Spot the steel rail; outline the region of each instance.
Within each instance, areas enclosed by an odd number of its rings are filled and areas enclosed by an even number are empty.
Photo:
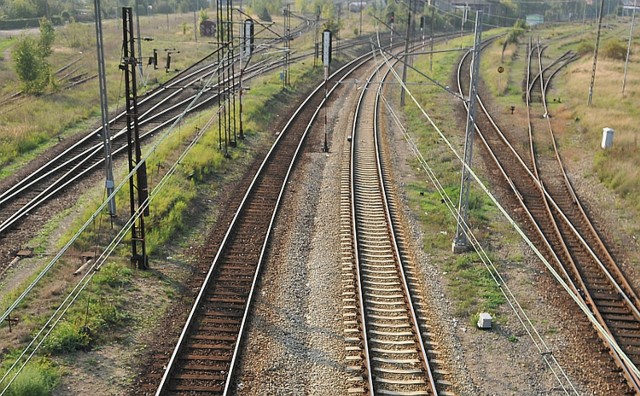
[[[639,300],[626,278],[617,265],[586,214],[567,176],[558,148],[550,118],[546,97],[549,84],[554,75],[558,72],[559,68],[544,82],[544,78],[540,78],[540,87],[547,128],[554,150],[554,157],[561,174],[564,189],[560,194],[568,191],[574,206],[578,208],[581,224],[587,227],[587,235],[583,237],[559,208],[555,209],[561,213],[560,220],[566,222],[573,233],[577,236],[581,243],[580,247],[587,251],[587,256],[594,260],[606,279],[611,284],[626,303],[637,323],[640,323],[640,313],[635,304]],[[614,348],[610,351],[618,366],[622,367],[626,378],[636,392],[640,392],[640,378]],[[591,303],[593,313],[599,320],[604,329],[619,343],[621,335],[616,331],[611,329],[608,323],[606,315],[601,313],[601,305],[597,303],[589,292],[587,297]],[[594,287],[588,287],[581,273],[576,269],[578,279],[583,286],[583,290],[588,291]],[[584,237],[591,239],[591,243],[595,244],[599,251],[604,253],[602,260],[593,250]],[[543,76],[540,52],[538,52],[538,64],[541,76]],[[543,184],[543,189],[548,190]]]
[[[145,123],[145,118],[149,113],[191,86],[207,78],[212,74],[216,72],[219,67],[216,63],[203,64],[223,48],[218,48],[182,71],[165,83],[140,97],[139,104],[141,108],[151,101],[150,109],[144,110],[139,117],[141,123]],[[15,197],[17,189],[20,193],[31,186],[22,187],[33,180],[40,181],[49,176],[54,172],[85,155],[85,150],[51,170],[51,164],[71,154],[83,145],[92,140],[96,135],[102,131],[102,125],[89,133],[37,170],[31,173],[0,193],[0,206],[8,200]],[[123,120],[126,115],[123,110],[111,119],[108,124],[112,125]],[[273,63],[271,67],[265,70],[270,70],[281,65],[281,60]],[[112,140],[124,133],[124,127],[119,134],[112,136]],[[247,71],[259,70],[256,64]],[[300,31],[309,26],[300,23]],[[193,96],[182,101],[186,104]],[[100,145],[94,145],[89,148],[90,150]],[[157,99],[156,105],[152,102]],[[279,39],[271,40],[277,42]],[[267,43],[262,46],[266,48]]]
[[[362,90],[357,103],[352,128],[352,141],[350,153],[350,175],[351,219],[353,239],[353,252],[358,290],[362,334],[369,394],[389,392],[396,394],[404,394],[401,388],[405,387],[408,394],[420,394],[426,390],[417,378],[426,379],[426,388],[433,394],[438,394],[423,341],[411,293],[409,289],[400,250],[398,246],[389,205],[389,198],[385,184],[380,153],[381,147],[378,128],[379,106],[383,84],[378,84],[374,99],[371,136],[361,136],[363,110],[366,95],[372,79],[384,64],[380,64],[368,78]],[[371,348],[368,328],[372,326],[368,319],[371,315],[368,311],[369,305],[379,305],[380,301],[367,301],[367,296],[371,299],[378,298],[389,304],[391,298],[398,299],[395,294],[386,294],[381,290],[375,290],[380,296],[365,293],[366,287],[361,275],[364,270],[366,259],[370,254],[361,252],[363,243],[360,238],[360,227],[364,226],[362,217],[368,217],[361,212],[365,206],[372,211],[373,200],[378,201],[382,213],[376,214],[384,219],[386,237],[379,237],[388,242],[395,269],[395,275],[400,284],[408,321],[422,368],[419,372],[427,378],[416,373],[414,369],[408,370],[400,359],[388,365],[398,367],[394,369],[382,369],[380,361],[385,355],[397,353],[414,355],[406,349],[387,351],[384,347],[389,347],[393,344],[382,343],[380,348]],[[361,139],[365,141],[373,138],[374,159],[367,157],[373,164],[356,163],[359,157],[358,146]],[[380,331],[385,327],[382,322],[386,319],[378,317],[374,326]],[[363,193],[368,197],[367,203],[358,203]],[[392,378],[399,375],[407,375],[410,379]],[[375,367],[383,371],[374,376],[373,371]],[[360,190],[369,183],[366,194]],[[366,172],[369,177],[358,177],[362,172]],[[387,69],[382,80],[390,73]],[[371,196],[380,194],[377,199]],[[376,255],[383,254],[378,250]],[[393,377],[386,379],[384,375]],[[362,166],[368,167],[363,171]],[[375,215],[369,212],[369,216]],[[374,377],[380,380],[374,381]]]
[[[514,195],[522,207],[525,208],[525,212],[535,230],[542,240],[542,242],[563,276],[563,278],[575,295],[579,295],[578,291],[566,270],[563,266],[559,264],[561,261],[551,244],[544,237],[544,233],[536,221],[533,215],[527,208],[522,195],[493,151],[488,150],[489,155],[496,165],[500,172],[507,182]],[[534,180],[538,180],[514,148],[508,141],[487,109],[479,96],[478,98],[478,104],[492,126],[498,133],[499,137],[513,154],[516,161],[529,175]],[[461,95],[463,94],[461,80],[462,72],[461,70],[464,59],[470,54],[466,53],[460,61],[457,74],[458,78],[458,89]],[[476,130],[478,135],[486,147],[490,147],[489,143],[482,132],[476,124]]]
[[[573,232],[580,243],[584,245],[591,255],[599,264],[607,278],[612,279],[598,258],[575,228],[567,216],[549,194],[545,189],[541,182],[536,178],[524,163],[515,150],[508,143],[495,123],[488,113],[484,108],[488,118],[492,124],[494,129],[501,135],[501,139],[505,141],[510,150],[520,163],[524,172],[527,173],[537,187],[542,193],[550,204],[551,207],[558,215],[567,226]],[[624,354],[620,355],[622,351],[615,340],[614,336],[608,329],[605,322],[600,315],[596,313],[595,317],[601,329],[594,325],[605,344],[610,346],[614,359],[618,365],[624,371],[626,371],[625,375],[629,381],[629,385],[637,389],[637,385],[634,384],[637,370],[635,367],[629,368],[628,365],[633,364],[629,358]],[[522,200],[522,196],[520,192],[516,191],[517,189],[501,167],[504,176],[511,186],[520,202],[522,207],[526,208],[526,206]],[[534,219],[532,222],[539,231],[540,227],[536,223]],[[607,332],[607,337],[602,337],[601,331]],[[545,83],[541,83],[543,87],[548,86],[548,81]],[[532,220],[532,214],[528,213],[530,220]],[[620,291],[620,286],[614,286]],[[577,299],[581,294],[575,294]],[[563,265],[562,268],[564,272],[567,275]],[[632,304],[630,309],[635,310]],[[492,155],[492,156],[496,162],[498,160]],[[624,299],[629,300],[625,295]],[[575,285],[571,287],[575,290]],[[576,195],[571,194],[573,198]],[[557,73],[557,69],[553,74]],[[615,345],[611,345],[612,341]],[[619,354],[619,358],[615,356]],[[545,243],[549,246],[548,242]]]
[[[104,162],[104,158],[100,155],[102,150],[102,143],[95,144],[44,173],[40,171],[56,160],[54,159],[28,177],[22,179],[0,196],[0,205],[22,194],[36,184],[44,181],[57,173],[64,171],[63,175],[54,181],[47,184],[45,188],[14,212],[0,224],[0,235],[22,218],[56,194]],[[166,102],[187,88],[183,86],[170,91],[168,96],[145,111],[140,115],[141,125],[146,125],[170,112],[175,111],[190,103],[197,94],[188,97],[160,111],[156,111]],[[280,61],[250,68],[246,78],[251,78],[280,66]],[[118,155],[123,149],[125,143],[120,141],[127,135],[124,127],[112,137],[114,149],[111,154]],[[176,115],[163,122],[158,126],[141,134],[142,139],[152,136],[157,131],[177,119],[181,115]],[[191,112],[218,100],[217,94],[203,100],[190,108]],[[195,79],[190,84],[201,80],[205,76],[209,76],[217,71],[211,70]],[[56,158],[61,158],[71,152],[67,150]],[[208,92],[216,88],[212,87],[204,88],[204,92]],[[89,161],[94,161],[94,163],[83,169]],[[210,64],[204,68],[209,69]],[[86,138],[81,141],[86,142]],[[115,143],[117,139],[119,143]]]
[[[253,195],[252,193],[267,166],[268,161],[272,161],[275,152],[280,142],[284,139],[285,133],[303,110],[324,85],[320,84],[296,111],[279,135],[276,141],[262,163],[251,184],[247,190],[237,211],[225,235],[212,263],[191,311],[167,366],[156,393],[158,395],[169,392],[168,386],[173,372],[176,368],[178,358],[188,339],[188,334],[194,323],[198,308],[202,303],[207,289],[210,285],[214,272],[217,268],[224,251],[227,247],[234,229],[238,226],[239,220],[244,207]],[[236,363],[254,292],[255,286],[271,231],[271,225],[275,218],[283,192],[286,186],[286,182],[293,167],[298,154],[304,142],[302,137],[291,161],[284,179],[280,185],[275,207],[270,218],[270,223],[263,241],[252,282],[243,313],[239,332],[236,339],[229,368],[225,375],[223,395],[228,392]],[[336,78],[345,73],[352,71],[368,60],[365,55],[347,64],[334,73],[331,77]],[[313,114],[312,119],[316,117],[325,101],[322,100]],[[310,128],[308,124],[302,136],[306,136]],[[331,92],[339,85],[336,84]]]
[[[417,318],[416,311],[408,283],[407,277],[399,247],[391,211],[390,210],[390,199],[388,189],[384,177],[384,173],[382,168],[381,147],[379,125],[379,116],[381,96],[383,84],[380,84],[376,93],[374,113],[374,136],[376,149],[376,161],[384,205],[385,215],[387,219],[389,231],[393,245],[393,249],[398,261],[398,267],[406,297],[409,301],[408,305],[417,341],[422,359],[424,370],[427,374],[430,387],[434,395],[438,395],[438,391],[425,347],[425,341],[420,330],[420,326]]]

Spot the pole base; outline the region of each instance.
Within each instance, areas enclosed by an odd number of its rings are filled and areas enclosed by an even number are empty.
[[[131,259],[132,264],[135,265],[136,268],[141,270],[145,270],[149,269],[149,266],[148,255],[138,255],[132,256]]]
[[[457,239],[453,241],[452,246],[452,251],[454,254],[458,254],[466,252],[469,250],[466,239],[462,238],[461,239]]]

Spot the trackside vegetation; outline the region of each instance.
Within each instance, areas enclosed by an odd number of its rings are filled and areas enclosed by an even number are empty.
[[[471,252],[453,256],[450,251],[455,231],[455,219],[444,203],[443,198],[426,176],[417,160],[409,160],[416,173],[415,179],[407,188],[409,203],[425,230],[430,230],[423,236],[424,250],[428,252],[431,263],[442,270],[454,298],[454,310],[456,315],[471,319],[480,311],[494,312],[505,302],[501,292],[476,254]],[[422,113],[413,102],[408,100],[405,110],[409,134],[415,139],[421,152],[444,188],[444,192],[457,207],[460,186],[460,163],[434,128],[426,121]],[[455,147],[462,156],[462,138],[464,134],[464,122],[454,123],[447,121],[459,118],[461,104],[449,93],[434,84],[425,82],[425,78],[415,72],[410,72],[408,78],[413,95]],[[482,191],[473,187],[470,194],[470,222],[476,234],[481,239],[495,232],[504,232],[504,229],[495,229],[497,223],[493,221],[499,214]],[[431,62],[429,55],[417,56],[413,66],[444,86],[447,86],[460,54],[456,52],[435,53]],[[460,47],[460,38],[438,46],[442,49]],[[462,46],[472,45],[471,38],[463,38]]]
[[[244,102],[245,118],[245,140],[238,140],[237,148],[230,148],[228,157],[220,150],[217,130],[216,109],[187,118],[149,157],[148,174],[151,189],[155,186],[190,140],[199,132],[203,132],[202,137],[180,164],[178,170],[152,202],[150,215],[147,219],[147,247],[153,265],[156,254],[163,254],[169,244],[177,245],[194,228],[202,227],[203,218],[197,203],[198,196],[209,196],[213,199],[224,184],[239,177],[247,166],[259,152],[263,152],[275,138],[273,127],[277,115],[302,93],[317,83],[322,74],[321,68],[314,68],[308,63],[291,65],[292,86],[283,90],[277,71],[252,81]],[[87,288],[46,340],[41,350],[41,364],[35,364],[21,376],[44,378],[49,390],[57,384],[65,373],[55,364],[62,358],[77,351],[86,351],[117,339],[123,326],[133,327],[141,320],[129,305],[141,294],[140,283],[146,278],[156,278],[156,282],[164,283],[166,297],[161,302],[177,294],[174,289],[176,285],[162,282],[162,271],[141,272],[132,270],[128,260],[129,248],[126,239],[116,251],[116,255],[95,273]],[[77,241],[72,250],[76,252],[93,250],[107,241],[113,233],[108,216],[101,216]],[[80,212],[58,244],[60,248],[89,217],[104,198],[101,184],[79,202]],[[25,307],[32,307],[43,294],[64,297],[70,287],[52,280],[44,282],[25,303]],[[116,198],[120,214],[113,224],[122,226],[128,213],[128,189],[126,185]],[[56,277],[62,277],[72,284],[74,278],[67,276],[76,266],[70,257],[60,261]],[[41,326],[50,314],[46,311],[21,323],[31,328]],[[24,287],[20,287],[4,299],[2,307],[8,306]],[[40,394],[27,390],[24,394],[18,385],[11,385],[15,395]],[[116,172],[121,176],[126,173],[126,163]],[[168,302],[152,308],[161,311]],[[209,121],[211,125],[206,131],[200,131]],[[26,341],[30,332],[22,330]],[[23,283],[27,286],[35,275]],[[36,238],[44,243],[47,238]]]

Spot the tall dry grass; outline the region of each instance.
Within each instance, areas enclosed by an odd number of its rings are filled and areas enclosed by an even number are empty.
[[[572,112],[575,133],[581,135],[580,143],[586,155],[591,157],[594,169],[602,182],[616,191],[621,197],[636,200],[629,203],[640,211],[640,202],[636,198],[640,193],[640,127],[640,110],[637,99],[640,94],[640,56],[632,55],[628,67],[625,94],[621,93],[624,71],[624,61],[599,58],[597,65],[597,70],[591,106],[587,105],[593,57],[585,56],[570,66],[559,84],[559,92],[562,92],[563,99]],[[613,148],[605,151],[600,148],[603,127],[615,129]],[[633,45],[632,54],[640,54],[640,45]]]
[[[0,108],[0,178],[8,176],[13,168],[27,161],[47,147],[58,143],[58,137],[64,138],[71,134],[87,132],[87,124],[99,125],[99,96],[97,78],[76,87],[65,90],[65,82],[60,82],[45,95],[24,99],[18,103],[7,103]],[[193,32],[193,14],[140,17],[141,36],[153,37],[153,41],[143,41],[143,60],[150,56],[155,48],[159,49],[159,70],[146,67],[149,85],[140,89],[139,94],[172,77],[176,72],[166,73],[163,67],[166,57],[164,49],[175,48],[172,60],[172,69],[183,69],[213,49],[202,37],[196,42]],[[97,58],[95,46],[95,32],[92,24],[71,24],[56,28],[56,38],[53,48],[54,52],[48,59],[53,72],[79,59],[69,70],[75,69],[74,75],[82,74],[86,77],[97,75]],[[118,67],[121,58],[122,36],[121,19],[103,21],[104,50],[107,76],[107,87],[110,112],[123,109],[124,95],[123,77]],[[0,98],[20,90],[12,62],[8,59],[13,45],[17,40],[2,37],[0,41],[0,48],[5,48],[5,58],[0,65]],[[189,28],[184,31],[183,24]]]

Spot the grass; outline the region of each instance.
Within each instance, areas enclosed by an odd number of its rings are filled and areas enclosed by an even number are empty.
[[[46,396],[50,395],[57,385],[62,374],[60,368],[55,365],[51,360],[43,358],[37,358],[28,363],[6,392],[5,395],[10,396]],[[0,373],[4,373],[8,368],[6,364],[0,369]],[[4,389],[4,384],[0,384],[0,389]]]
[[[625,94],[621,94],[624,71],[624,61],[601,57],[598,61],[592,105],[587,105],[588,93],[591,78],[592,54],[586,54],[567,68],[565,72],[556,79],[553,97],[562,97],[563,105],[557,105],[556,112],[571,120],[564,133],[559,137],[562,145],[578,148],[592,165],[593,171],[604,185],[611,189],[626,202],[636,216],[640,210],[640,201],[634,198],[640,194],[640,144],[637,131],[635,127],[640,119],[640,111],[637,107],[636,97],[640,94],[640,64],[635,54],[640,53],[640,46],[637,39],[640,35],[636,32],[629,64]],[[603,126],[615,129],[614,145],[612,149],[604,151],[599,148]],[[619,28],[609,31],[604,31],[603,42],[620,39],[620,34],[629,34],[621,23]],[[566,48],[577,48],[583,41],[577,41]]]
[[[196,201],[198,196],[213,196],[224,184],[241,174],[260,146],[273,140],[272,125],[276,114],[295,100],[295,96],[317,83],[321,70],[300,64],[291,66],[292,87],[283,92],[276,72],[250,83],[251,88],[244,104],[246,119],[246,139],[239,142],[238,147],[230,150],[230,157],[226,159],[218,147],[217,123],[213,117],[217,109],[188,118],[158,147],[149,160],[150,187],[154,186],[198,128],[202,127],[208,119],[212,118],[214,127],[207,131],[188,157],[182,161],[175,175],[152,203],[151,215],[146,222],[148,226],[147,241],[148,253],[153,255],[164,254],[168,245],[176,245],[203,220]],[[125,326],[135,327],[157,313],[147,312],[142,315],[129,305],[136,297],[147,292],[139,286],[145,284],[144,278],[163,278],[148,281],[161,284],[166,293],[157,299],[158,304],[150,309],[159,311],[166,308],[166,301],[176,295],[176,283],[164,281],[164,276],[158,272],[133,272],[129,266],[126,239],[111,262],[103,266],[77,301],[44,344],[44,351],[53,357],[66,356],[70,353],[91,349],[123,334],[119,330]],[[74,278],[67,273],[70,265],[63,261],[42,282],[19,309],[37,311],[21,321],[22,341],[29,339],[29,330],[41,326],[50,313],[49,308],[65,295]],[[92,214],[104,198],[101,185],[82,197],[76,210],[80,212],[57,244],[60,248]],[[71,250],[77,252],[94,249],[110,238],[108,218],[102,215],[86,231]],[[126,218],[128,202],[128,187],[117,196],[120,217],[114,221],[120,225]],[[60,221],[57,217],[47,226],[43,236],[34,239],[34,243],[42,246]],[[2,306],[6,306],[36,277],[35,273],[10,295],[5,297]],[[36,310],[34,302],[45,294],[51,297],[40,309]],[[125,170],[120,169],[115,172],[121,177]]]
[[[406,186],[410,205],[417,215],[425,230],[430,230],[424,237],[424,250],[428,252],[435,265],[439,266],[445,275],[447,286],[454,297],[454,310],[456,315],[472,319],[474,314],[481,311],[495,311],[504,301],[503,296],[486,269],[474,253],[452,256],[451,245],[455,232],[455,219],[446,206],[437,190],[429,184],[415,180]],[[419,110],[413,104],[405,107],[408,129],[416,141],[420,150],[443,186],[446,194],[457,206],[460,187],[460,163],[458,159],[444,143],[437,131],[425,121]],[[411,82],[422,81],[422,85],[413,85],[411,91],[460,154],[462,154],[462,140],[464,125],[450,122],[460,116],[451,95],[432,84],[424,83],[424,78],[412,72],[407,79]],[[490,203],[488,198],[472,184],[469,205],[470,222],[481,239],[484,234],[496,230],[492,220],[497,216],[497,211]],[[420,70],[426,70],[429,76],[444,85],[448,85],[447,81],[451,78],[451,71],[459,58],[459,53],[448,52],[435,54],[433,58],[433,69],[429,72],[429,59],[425,56],[416,58],[415,67]],[[448,48],[459,46],[457,39],[446,44]],[[416,160],[411,160],[411,168],[416,169],[421,168]],[[470,38],[465,38],[464,45],[470,45]]]
[[[63,84],[58,84],[59,89],[48,94],[7,105],[0,115],[0,178],[7,177],[15,167],[25,163],[44,148],[57,144],[59,138],[63,139],[72,133],[87,130],[83,126],[89,120],[96,120],[99,112],[98,80],[94,78],[78,87],[64,90]],[[182,69],[203,56],[211,46],[201,42],[196,43],[192,34],[184,34],[181,26],[183,21],[192,21],[192,15],[173,15],[165,22],[164,16],[140,17],[141,34],[154,37],[154,41],[143,41],[142,57],[150,56],[154,48],[160,48],[160,62],[164,63],[164,48],[175,48],[172,58],[172,68]],[[97,63],[95,51],[95,34],[90,24],[71,24],[56,28],[56,38],[53,55],[48,59],[54,71],[74,61],[79,60],[73,67],[88,76],[97,74]],[[105,58],[108,84],[107,89],[110,110],[122,109],[124,101],[121,73],[119,69],[122,34],[119,20],[107,20],[103,25]],[[3,62],[0,66],[0,95],[4,96],[20,90],[11,62]],[[147,67],[146,71],[149,84],[140,90],[140,94],[173,76],[174,72],[166,73],[164,69],[155,70]],[[15,40],[0,39],[0,49],[10,49]]]
[[[104,265],[94,276],[91,283],[78,301],[66,315],[62,322],[56,326],[44,344],[44,350],[50,354],[59,354],[87,349],[93,344],[102,340],[111,338],[109,330],[116,329],[126,324],[132,317],[127,309],[127,299],[132,291],[130,287],[133,276],[133,270],[121,263],[111,262]]]
[[[449,286],[456,297],[455,314],[461,317],[470,316],[480,311],[488,311],[495,312],[497,308],[505,302],[504,296],[484,266],[475,253],[466,253],[445,262],[443,268],[447,273],[447,277],[449,280]]]

